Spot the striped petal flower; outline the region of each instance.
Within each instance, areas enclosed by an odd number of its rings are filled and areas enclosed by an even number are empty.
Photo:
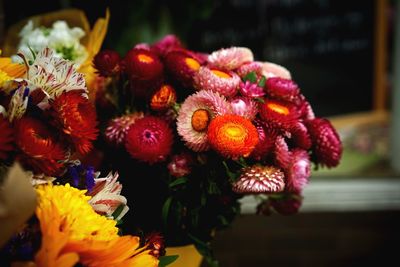
[[[254,166],[247,167],[242,170],[242,174],[239,178],[233,185],[233,191],[237,193],[246,194],[269,193],[274,193],[283,191],[285,187],[284,178],[284,173],[280,169],[273,166],[254,165]]]

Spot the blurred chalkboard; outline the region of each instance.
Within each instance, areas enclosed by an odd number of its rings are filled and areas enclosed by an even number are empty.
[[[208,18],[195,23],[187,38],[188,47],[206,52],[210,52],[222,47],[239,46],[245,46],[252,49],[256,60],[273,62],[284,66],[290,70],[293,78],[300,86],[304,95],[308,98],[318,116],[330,116],[372,110],[373,100],[374,27],[375,23],[374,10],[374,0],[353,0],[349,1],[325,0],[225,0],[217,2],[214,10]]]

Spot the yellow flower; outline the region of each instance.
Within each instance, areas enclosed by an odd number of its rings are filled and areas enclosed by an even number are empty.
[[[20,64],[12,63],[10,58],[8,57],[0,57],[0,87],[1,87],[7,82],[16,78],[22,77],[25,73],[26,72],[26,68],[24,65]]]
[[[38,199],[38,203],[36,214],[39,220],[42,236],[41,248],[35,257],[35,262],[38,267],[48,267],[52,266],[73,267],[78,261],[86,266],[158,266],[158,259],[149,254],[150,250],[146,250],[146,247],[140,247],[139,238],[134,236],[119,236],[115,221],[107,218],[96,213],[87,201],[91,198],[85,195],[86,191],[76,189],[68,184],[64,185],[52,185],[50,184],[37,187]]]

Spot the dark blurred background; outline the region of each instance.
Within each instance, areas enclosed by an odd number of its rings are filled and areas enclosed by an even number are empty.
[[[75,7],[84,10],[91,24],[99,17],[103,17],[108,6],[111,13],[109,28],[103,47],[117,50],[122,56],[137,43],[145,42],[152,43],[170,33],[176,34],[189,49],[210,52],[223,47],[244,46],[252,50],[256,60],[277,63],[289,69],[319,117],[330,117],[338,128],[344,144],[344,153],[341,165],[336,169],[314,171],[309,189],[305,191],[305,201],[300,214],[288,217],[275,215],[264,217],[251,215],[251,209],[244,209],[243,215],[226,231],[218,233],[214,242],[215,252],[222,266],[377,266],[397,261],[396,249],[400,240],[400,175],[389,165],[392,159],[389,154],[390,142],[389,138],[393,66],[395,1],[383,0],[223,0],[127,1],[117,0],[77,1],[69,0],[50,1],[6,0],[0,5],[2,16],[0,27],[1,41],[10,25],[29,16],[65,8]],[[253,201],[249,200],[245,204],[251,207]]]

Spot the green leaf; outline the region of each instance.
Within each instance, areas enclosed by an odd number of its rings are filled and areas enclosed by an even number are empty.
[[[163,267],[168,265],[172,263],[177,260],[179,256],[177,255],[170,255],[166,256],[161,256],[159,259],[159,265],[157,266],[162,267]]]
[[[261,103],[265,103],[265,100],[264,99],[260,97],[256,97],[255,99],[254,97],[254,100],[260,102]]]
[[[196,248],[203,256],[211,255],[211,250],[209,245],[205,242],[196,237],[189,233],[188,234],[189,238],[193,241]]]
[[[171,188],[181,184],[184,184],[189,180],[185,177],[181,177],[177,179],[176,179],[169,184],[170,189]]]
[[[207,193],[211,195],[214,195],[221,194],[221,191],[220,190],[215,182],[216,181],[209,181],[207,189]]]
[[[218,215],[217,217],[219,221],[220,221],[223,226],[226,226],[230,224],[228,220],[223,216],[222,215]]]
[[[173,197],[169,197],[164,203],[163,207],[162,208],[162,219],[165,225],[167,225],[168,221],[169,209],[170,211],[171,204],[173,199],[171,198]]]
[[[232,182],[236,181],[236,174],[234,172],[230,171],[230,170],[226,162],[224,161],[222,162],[225,168],[226,172],[227,175],[230,181]]]
[[[118,206],[116,210],[112,213],[113,218],[117,218],[123,210],[123,209],[125,205],[123,204],[122,204]]]
[[[259,82],[258,85],[260,87],[264,87],[265,85],[266,80],[265,76],[262,76],[262,77]]]
[[[257,81],[257,77],[255,72],[253,71],[249,73],[244,77],[244,81],[250,81],[252,83],[256,83]]]

